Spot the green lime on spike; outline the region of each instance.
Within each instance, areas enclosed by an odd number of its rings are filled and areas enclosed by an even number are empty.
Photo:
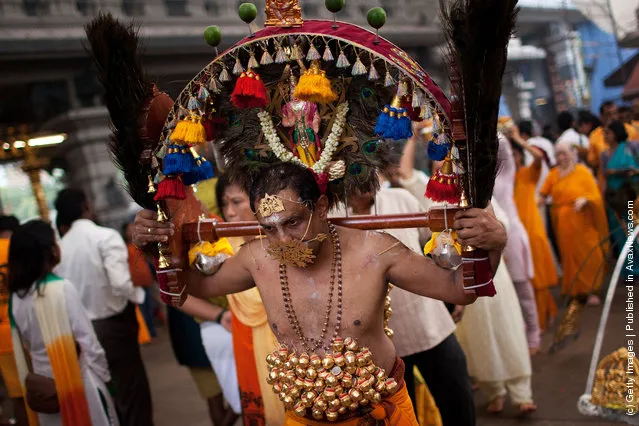
[[[325,0],[325,6],[330,12],[335,13],[336,13],[342,10],[344,6],[345,2],[344,0]]]
[[[206,28],[204,32],[204,38],[207,44],[213,47],[217,47],[220,43],[222,34],[221,29],[217,26],[213,25]]]
[[[254,21],[257,15],[257,10],[256,6],[252,3],[242,3],[239,7],[239,16],[245,23],[249,24]]]
[[[387,15],[384,9],[380,7],[374,7],[368,11],[367,18],[369,25],[378,30],[386,24]]]

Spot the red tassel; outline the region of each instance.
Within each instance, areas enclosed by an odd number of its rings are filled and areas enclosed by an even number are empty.
[[[434,174],[436,175],[429,180],[426,191],[425,196],[430,199],[436,202],[446,202],[450,204],[457,204],[460,200],[460,193],[456,175],[454,173],[451,175],[445,175],[439,170]]]
[[[206,120],[202,122],[206,132],[207,141],[219,139],[224,131],[228,126],[228,122],[226,119],[219,117],[211,117]]]
[[[323,172],[318,174],[314,172],[313,173],[314,177],[318,186],[320,190],[321,194],[326,194],[328,187],[329,177],[327,173]]]
[[[262,80],[258,74],[250,70],[249,71],[243,72],[237,81],[233,92],[231,95],[231,101],[234,106],[238,108],[250,109],[251,108],[263,108],[267,106],[268,102],[266,88]]]
[[[169,199],[173,199],[182,200],[186,198],[185,188],[182,182],[179,178],[175,177],[167,177],[159,183],[156,194],[154,198],[155,201],[159,201]]]
[[[450,204],[458,204],[460,200],[460,189],[458,183],[457,175],[454,173],[452,163],[449,156],[447,156],[444,161],[442,166],[429,181],[427,187],[425,195],[428,198],[436,202],[446,202]]]

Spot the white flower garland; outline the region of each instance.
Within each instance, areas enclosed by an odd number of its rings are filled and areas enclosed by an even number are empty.
[[[337,108],[336,116],[330,134],[327,139],[319,159],[311,168],[317,174],[322,173],[331,161],[332,157],[336,150],[346,122],[346,116],[349,110],[348,102],[343,102]],[[267,141],[270,148],[279,160],[287,162],[295,162],[303,166],[308,167],[304,163],[283,145],[273,123],[271,114],[266,111],[259,111],[258,115],[263,133]]]

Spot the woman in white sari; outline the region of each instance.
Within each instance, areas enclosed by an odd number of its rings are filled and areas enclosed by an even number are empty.
[[[506,395],[509,394],[512,403],[519,406],[520,414],[528,414],[537,410],[533,401],[531,385],[531,366],[525,327],[522,312],[514,286],[503,260],[493,277],[497,293],[495,297],[478,298],[476,302],[465,307],[464,316],[457,326],[456,335],[466,355],[469,373],[479,384],[480,389],[489,399],[488,412],[496,414],[503,410]],[[506,216],[493,199],[492,204],[498,219],[508,228]]]
[[[9,255],[9,286],[10,294],[9,308],[15,357],[21,382],[29,401],[29,389],[25,386],[27,375],[31,373],[54,380],[59,406],[59,413],[40,413],[36,415],[28,408],[30,426],[78,426],[82,425],[111,426],[119,424],[107,384],[111,379],[104,351],[98,341],[75,288],[71,283],[52,274],[52,270],[59,261],[60,251],[50,225],[41,221],[32,221],[20,227],[12,236]],[[24,349],[28,351],[31,361],[31,368],[27,362]]]

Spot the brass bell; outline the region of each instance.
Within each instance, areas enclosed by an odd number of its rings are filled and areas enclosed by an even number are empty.
[[[321,367],[322,365],[322,361],[319,356],[314,354],[310,358],[310,364],[313,368],[317,369]]]
[[[332,355],[328,354],[327,353],[322,361],[322,365],[326,370],[330,370],[333,366],[335,363],[335,362]]]
[[[304,368],[304,369],[308,367],[310,360],[309,356],[305,353],[301,353],[303,354],[299,357],[299,361],[298,362],[300,367]]]
[[[318,408],[314,408],[312,411],[312,417],[317,420],[319,420],[323,419],[324,415],[324,414],[322,410]]]
[[[327,407],[328,409],[328,404],[326,400],[320,397],[315,400],[314,408],[318,408],[322,411],[326,411]]]
[[[291,410],[294,406],[294,400],[291,396],[287,395],[284,399],[283,401],[284,405],[287,410]]]
[[[335,410],[329,410],[326,412],[326,416],[327,420],[332,421],[336,421],[339,415],[337,411]]]
[[[168,219],[167,215],[165,213],[162,209],[159,203],[157,205],[157,221],[161,223],[164,223],[169,220]]]
[[[302,403],[301,401],[296,404],[295,403],[294,410],[295,414],[300,417],[304,417],[306,413],[306,408],[303,402]]]
[[[310,379],[315,379],[317,376],[317,371],[312,367],[311,367],[306,370],[306,377]]]
[[[393,394],[398,390],[398,384],[395,380],[394,378],[388,378],[385,383],[387,392],[392,395]]]
[[[332,374],[328,374],[325,380],[327,384],[327,385],[334,386],[337,384],[337,378]]]
[[[163,253],[160,250],[158,258],[158,266],[160,270],[167,269],[171,266],[169,262]]]
[[[152,177],[151,174],[148,174],[148,185],[147,192],[150,194],[155,193],[156,191],[155,185]]]
[[[349,395],[354,402],[359,402],[363,397],[362,393],[358,390],[354,388],[349,391]]]
[[[342,352],[342,351],[344,348],[344,340],[340,337],[338,336],[333,339],[333,350],[336,352]]]
[[[351,374],[347,373],[342,377],[341,384],[346,388],[351,388],[353,385],[353,377]]]

